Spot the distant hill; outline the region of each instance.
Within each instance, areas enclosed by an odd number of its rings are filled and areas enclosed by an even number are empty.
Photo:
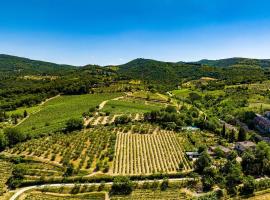
[[[264,68],[270,68],[270,59],[258,59],[240,58],[227,58],[229,59],[212,60],[208,60],[206,59],[198,61],[197,63],[210,66],[220,67],[224,67],[241,66],[257,67]]]
[[[25,74],[40,74],[47,73],[51,74],[64,71],[67,70],[75,69],[76,67],[68,65],[61,65],[53,63],[41,61],[33,60],[25,58],[13,56],[8,55],[0,54],[0,72],[14,73]]]
[[[179,62],[178,63],[166,62],[139,58],[141,59],[136,59],[123,65],[116,66],[117,71],[121,74],[133,79],[138,79],[146,81],[151,83],[155,83],[159,84],[163,87],[171,87],[176,85],[180,82],[198,79],[202,77],[209,77],[225,81],[229,84],[242,83],[246,83],[269,78],[270,70],[269,71],[270,61],[268,60],[244,59],[236,58],[213,61],[209,60],[205,60],[198,62],[191,63]]]
[[[161,83],[174,84],[178,83],[180,79],[185,78],[190,78],[194,76],[199,77],[201,76],[201,65],[199,64],[179,63],[165,62],[148,59],[139,58],[122,65],[117,66],[118,72],[131,78],[138,79],[156,83]]]

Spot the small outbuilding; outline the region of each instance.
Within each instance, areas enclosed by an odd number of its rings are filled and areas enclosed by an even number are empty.
[[[235,148],[237,151],[244,152],[246,150],[251,149],[256,147],[256,144],[254,142],[248,141],[244,141],[242,142],[238,142],[235,144]]]
[[[187,157],[190,159],[198,158],[200,155],[200,153],[199,153],[195,151],[196,152],[186,152]]]

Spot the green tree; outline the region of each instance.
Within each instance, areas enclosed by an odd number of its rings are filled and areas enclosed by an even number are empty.
[[[65,176],[72,176],[74,172],[74,168],[73,164],[69,163],[66,168],[64,175]]]
[[[124,176],[118,176],[120,177],[115,177],[113,181],[113,184],[111,189],[111,193],[114,194],[120,194],[127,195],[131,193],[133,189],[133,184],[132,182],[128,177]]]
[[[10,145],[14,145],[25,140],[27,139],[25,138],[27,138],[25,134],[20,131],[19,129],[15,128],[8,128],[4,130],[4,133],[8,140],[8,144]]]
[[[195,162],[195,170],[199,172],[203,172],[203,171],[205,168],[210,166],[212,162],[211,158],[207,152],[205,151],[203,152],[202,152],[198,159]]]
[[[223,171],[227,171],[227,173],[226,178],[225,176],[227,190],[228,190],[230,194],[235,195],[237,192],[237,185],[241,184],[243,177],[242,169],[241,168],[240,164],[236,162],[228,161],[224,168],[228,168]]]
[[[23,114],[24,118],[26,118],[28,115],[27,111],[25,109]]]
[[[84,125],[83,126],[83,121],[82,119],[72,118],[73,119],[69,119],[66,123],[66,131],[71,132],[76,130],[80,130],[82,129]]]
[[[8,145],[8,140],[6,136],[3,132],[0,132],[0,151],[4,150]]]
[[[160,186],[161,191],[163,191],[167,190],[167,189],[169,185],[169,180],[166,178],[164,178]]]
[[[238,137],[238,141],[243,141],[247,140],[247,133],[245,129],[241,127],[240,126]]]
[[[222,137],[224,137],[225,139],[226,135],[226,127],[224,122],[221,133]]]
[[[253,177],[252,176],[249,176],[245,177],[243,181],[243,185],[241,193],[246,195],[249,194],[253,194],[255,189],[255,181]]]

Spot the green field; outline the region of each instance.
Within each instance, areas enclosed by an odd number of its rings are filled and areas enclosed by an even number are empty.
[[[22,123],[18,126],[22,131],[27,133],[34,134],[48,133],[64,128],[66,121],[71,118],[77,117],[81,117],[83,112],[87,111],[91,107],[99,105],[102,101],[110,99],[117,97],[122,95],[119,93],[104,94],[90,94],[84,95],[62,96],[58,97],[47,102],[43,105],[39,112],[37,112],[31,115]]]
[[[168,100],[168,97],[165,95],[160,94],[158,93],[154,93],[146,91],[137,91],[139,92],[135,92],[131,95],[134,97],[142,98],[151,100],[166,101]]]
[[[191,90],[187,89],[181,89],[177,90],[174,90],[170,92],[177,97],[184,97],[184,98],[188,97],[189,93],[192,92]]]
[[[145,102],[140,100],[110,100],[104,107],[102,111],[107,112],[109,112],[113,114],[119,114],[140,113],[144,113],[155,110],[158,110],[163,107],[161,104],[157,104],[151,103],[145,104]]]
[[[38,106],[28,107],[21,107],[17,109],[12,111],[8,111],[7,114],[10,115],[14,114],[23,115],[24,111],[26,110],[28,114],[32,114],[38,111],[42,108],[42,105],[36,105]]]

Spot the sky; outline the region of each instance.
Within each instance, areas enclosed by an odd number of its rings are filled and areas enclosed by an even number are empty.
[[[11,0],[0,0],[0,54],[7,54],[64,64],[80,65],[93,64],[105,65],[125,63],[136,58],[146,58],[167,61],[196,61],[202,59],[217,59],[233,57],[270,58],[270,1],[265,0],[143,0]]]

